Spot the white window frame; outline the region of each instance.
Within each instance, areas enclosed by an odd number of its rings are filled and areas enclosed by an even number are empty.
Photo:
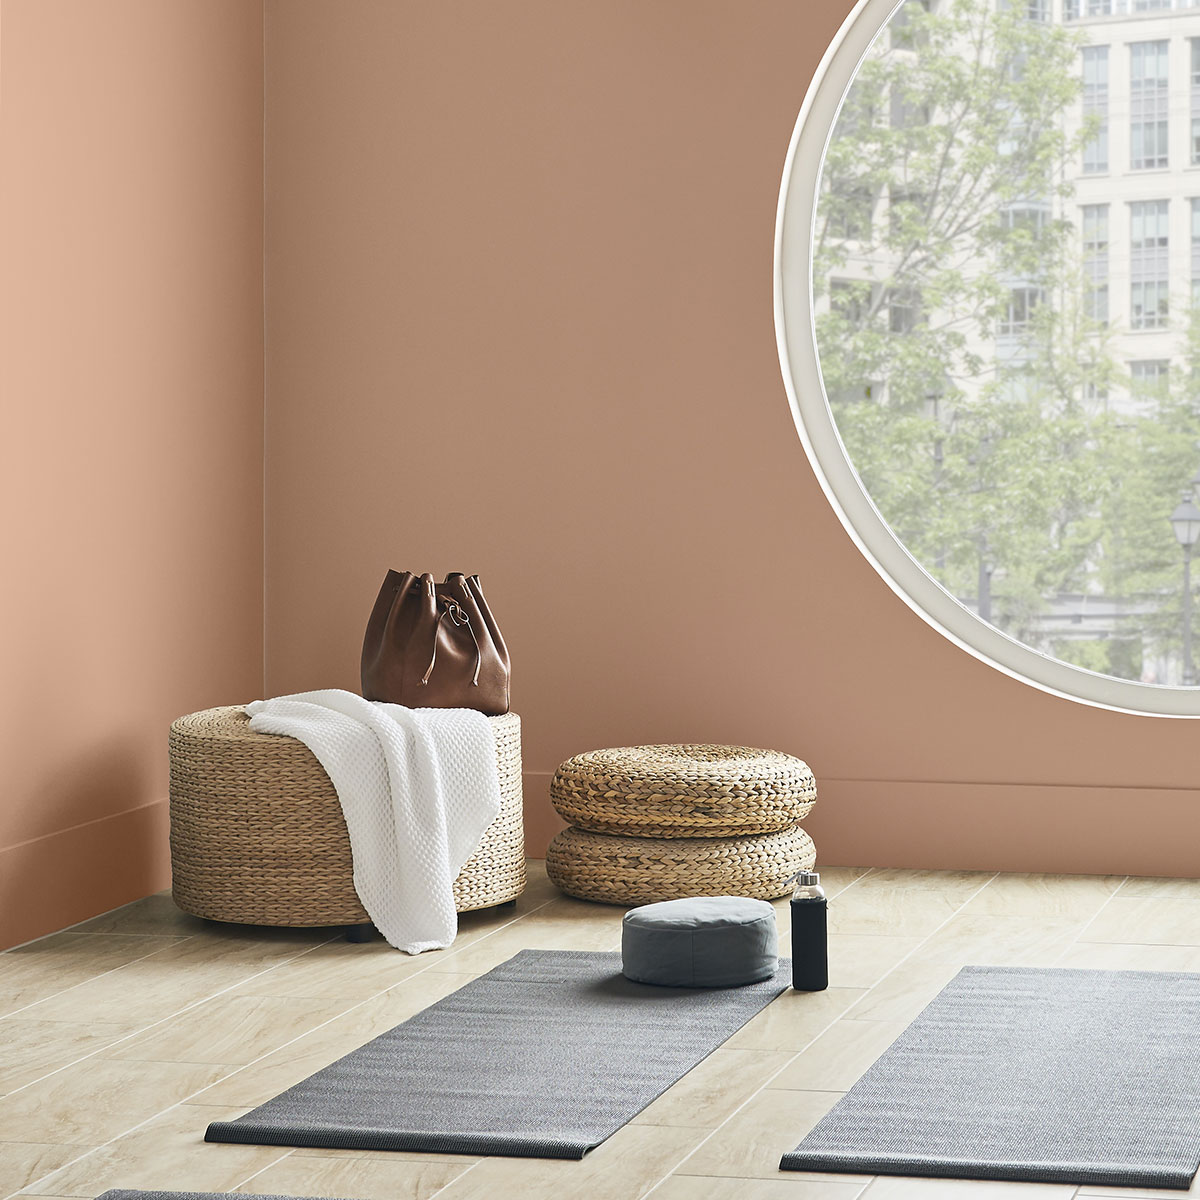
[[[1200,302],[1200,197],[1189,198],[1190,224],[1190,267],[1192,306],[1196,307]]]
[[[1109,151],[1109,93],[1111,62],[1110,46],[1106,44],[1084,46],[1081,51],[1081,66],[1083,81],[1083,110],[1086,116],[1099,116],[1099,127],[1094,137],[1087,142],[1082,151],[1084,174],[1105,174],[1110,170]],[[1099,75],[1103,67],[1103,82],[1088,81],[1089,74]]]
[[[819,63],[799,114],[784,167],[776,225],[774,290],[776,333],[784,383],[801,440],[823,490],[850,537],[887,584],[920,617],[969,654],[1005,674],[1051,694],[1093,706],[1125,712],[1183,718],[1200,716],[1200,688],[1146,684],[1093,673],[1033,650],[984,621],[936,582],[894,535],[863,488],[846,453],[826,399],[818,365],[811,267],[811,248],[818,187],[828,141],[844,95],[868,49],[897,6],[896,0],[859,0]]]
[[[1130,330],[1159,330],[1168,328],[1170,312],[1169,285],[1169,229],[1170,199],[1129,201],[1130,227]]]
[[[1094,203],[1080,206],[1080,221],[1085,272],[1089,285],[1084,296],[1086,314],[1089,318],[1107,326],[1109,319],[1109,287],[1110,203]]]
[[[1130,171],[1161,170],[1169,167],[1170,77],[1170,39],[1155,39],[1129,43],[1130,131]],[[1162,68],[1162,75],[1146,73],[1145,68],[1148,59]],[[1140,75],[1135,70],[1135,63],[1141,67]],[[1148,152],[1152,142],[1155,152]]]
[[[1028,332],[1033,322],[1036,310],[1044,298],[1043,290],[1039,287],[1027,285],[1018,285],[1010,288],[1008,303],[998,322],[997,333],[999,337],[1020,337]]]
[[[1158,387],[1166,382],[1170,368],[1170,359],[1141,359],[1129,361],[1131,381],[1135,388],[1150,389]],[[1148,373],[1147,368],[1154,368],[1153,373]]]

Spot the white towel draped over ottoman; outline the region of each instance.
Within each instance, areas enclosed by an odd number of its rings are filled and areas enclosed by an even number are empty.
[[[355,888],[368,914],[388,943],[411,954],[450,946],[458,930],[453,882],[501,808],[495,737],[488,719],[480,712],[464,709],[414,709],[368,700],[348,691],[328,689],[257,701],[246,706],[251,731],[293,737],[309,747],[331,780],[343,809],[351,845]]]

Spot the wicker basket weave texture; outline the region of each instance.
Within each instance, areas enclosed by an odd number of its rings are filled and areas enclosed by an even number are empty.
[[[552,777],[550,792],[552,803],[561,816],[576,827],[596,832],[671,838],[746,836],[785,830],[802,820],[816,803],[816,784],[811,769],[800,759],[777,751],[724,745],[651,745],[597,750],[575,756],[562,764]]]
[[[701,895],[735,895],[775,900],[793,890],[788,880],[796,871],[814,866],[816,854],[811,837],[797,825],[785,830],[752,837],[718,838],[654,838],[618,836],[568,828],[556,835],[547,850],[546,866],[549,879],[564,892],[584,899],[623,905],[634,905]]]
[[[170,728],[170,797],[173,897],[182,910],[212,920],[265,925],[316,926],[369,922],[353,885],[350,843],[340,804],[331,781],[309,749],[297,739],[253,733],[241,705],[204,710],[178,719]],[[489,718],[496,737],[502,809],[453,884],[458,912],[487,907],[517,898],[525,887],[520,718],[516,713]]]

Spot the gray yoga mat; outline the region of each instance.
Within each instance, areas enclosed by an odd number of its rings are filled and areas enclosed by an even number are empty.
[[[1187,1189],[1200,1163],[1200,975],[1183,973],[989,967],[964,967],[842,1099],[780,1163],[780,1169]]]
[[[783,960],[774,979],[741,987],[721,989],[670,988],[632,982],[621,976],[619,953],[527,950],[239,1119],[209,1125],[206,1141],[277,1145],[578,1159],[615,1132],[789,986],[791,961]]]

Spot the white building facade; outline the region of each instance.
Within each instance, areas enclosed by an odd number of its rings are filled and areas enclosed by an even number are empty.
[[[1081,52],[1082,100],[1076,122],[1089,114],[1100,126],[1071,171],[1076,194],[1066,215],[1080,231],[1081,246],[1091,279],[1093,314],[1109,323],[1111,354],[1128,368],[1135,385],[1148,386],[1180,360],[1188,310],[1200,294],[1200,7],[1173,0],[1054,0],[1048,15],[1084,32],[1088,42]]]

